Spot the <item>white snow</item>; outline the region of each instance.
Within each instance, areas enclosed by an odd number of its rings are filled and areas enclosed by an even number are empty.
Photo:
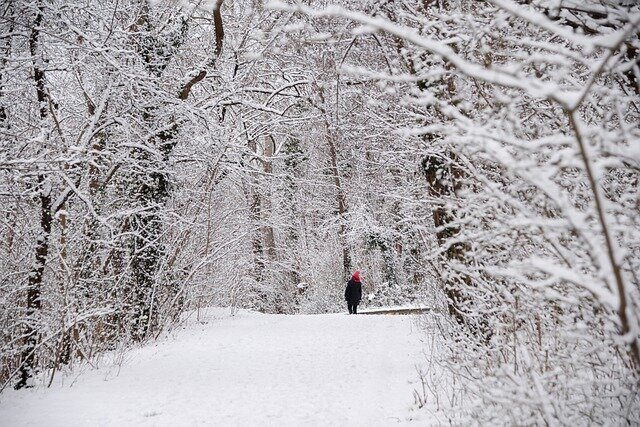
[[[413,424],[410,418],[421,418],[414,409],[412,393],[418,385],[415,365],[421,361],[423,346],[414,316],[351,316],[344,314],[287,316],[241,312],[231,318],[227,310],[215,309],[208,312],[204,322],[190,321],[182,330],[170,337],[127,353],[121,365],[103,362],[102,367],[57,378],[50,389],[43,387],[18,391],[6,390],[0,397],[0,426],[101,426],[290,425],[342,425],[379,426]]]

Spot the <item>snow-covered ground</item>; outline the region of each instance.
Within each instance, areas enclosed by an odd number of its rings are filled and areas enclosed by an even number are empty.
[[[0,426],[182,426],[213,425],[217,426],[308,425],[380,426],[424,423],[414,405],[413,390],[418,388],[415,364],[421,362],[424,346],[413,316],[351,316],[343,314],[286,316],[241,312],[231,317],[226,309],[207,312],[202,323],[191,320],[184,329],[163,340],[128,352],[121,364],[102,362],[102,367],[57,377],[50,389],[43,387],[19,391],[7,390],[0,395]]]

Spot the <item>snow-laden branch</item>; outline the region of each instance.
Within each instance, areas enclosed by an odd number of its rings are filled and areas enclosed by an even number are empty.
[[[489,0],[489,2],[512,15],[522,19],[537,27],[541,28],[575,45],[581,46],[587,55],[596,48],[613,49],[618,47],[621,33],[626,34],[625,29],[605,35],[590,36],[577,33],[569,28],[557,24],[543,14],[534,10],[533,8],[521,6],[510,0]],[[637,21],[640,15],[635,16],[631,15],[631,21]],[[633,28],[633,24],[629,27]]]
[[[536,98],[553,100],[568,110],[574,110],[584,98],[587,88],[576,87],[568,89],[564,89],[556,84],[531,77],[520,76],[514,72],[505,69],[491,68],[464,59],[445,43],[420,35],[416,29],[396,24],[385,18],[372,16],[337,6],[330,6],[321,10],[312,8],[299,3],[291,5],[276,0],[267,4],[270,9],[304,13],[312,17],[334,17],[348,19],[364,26],[357,31],[365,33],[379,30],[398,37],[414,45],[441,57],[464,75],[488,83],[521,90]],[[589,48],[601,47],[613,50],[622,44],[640,23],[640,14],[633,15],[631,22],[624,28],[606,36],[591,37],[578,35],[553,23],[541,14],[529,11],[510,2],[495,0],[496,5],[517,16],[522,18],[570,41]],[[604,65],[600,63],[598,68]],[[608,54],[604,61],[608,59]]]

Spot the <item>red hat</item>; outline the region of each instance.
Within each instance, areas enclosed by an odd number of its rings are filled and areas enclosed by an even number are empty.
[[[359,282],[360,280],[360,273],[359,271],[355,271],[353,274],[353,278],[354,280]]]

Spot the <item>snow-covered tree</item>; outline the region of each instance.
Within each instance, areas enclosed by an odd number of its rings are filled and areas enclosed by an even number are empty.
[[[542,423],[636,422],[640,345],[637,264],[638,213],[637,209],[638,81],[637,53],[640,12],[634,2],[533,2],[525,4],[498,0],[484,3],[456,1],[415,5],[402,2],[354,9],[331,6],[323,9],[297,4],[273,3],[275,9],[301,12],[316,19],[341,18],[360,24],[356,34],[373,34],[386,43],[396,60],[351,72],[406,92],[404,100],[415,123],[409,126],[402,122],[407,143],[420,160],[429,187],[423,201],[432,208],[431,228],[438,246],[436,266],[450,316],[457,321],[448,340],[454,360],[447,363],[458,376],[479,379],[471,382],[468,391],[478,405],[472,410],[481,422]]]

